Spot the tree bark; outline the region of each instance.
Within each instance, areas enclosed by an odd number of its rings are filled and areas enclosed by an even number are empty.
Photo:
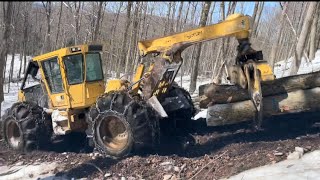
[[[95,28],[93,42],[94,42],[96,43],[98,38],[100,27],[101,14],[102,14],[101,12],[103,7],[103,3],[105,2],[101,1],[100,1],[98,10],[96,23]]]
[[[61,1],[60,6],[59,17],[57,30],[57,34],[55,44],[54,48],[55,47],[57,49],[58,49],[58,45],[57,47],[58,43],[60,30],[61,22],[62,10],[63,10],[62,6],[63,4]]]
[[[216,63],[213,72],[213,82],[220,84],[221,83],[221,79],[223,72],[222,70],[225,62],[225,38],[221,38],[221,47],[219,49],[218,54],[216,59]],[[225,19],[225,6],[224,2],[221,2],[220,5],[220,21],[224,21]]]
[[[320,87],[320,72],[315,72],[313,73],[300,75],[290,76],[273,80],[274,81],[267,81],[261,82],[261,85],[263,96],[264,97],[290,92],[301,89],[307,89],[316,87]],[[202,99],[202,102],[200,102],[200,107],[205,108],[209,103],[213,104],[217,104],[235,102],[247,100],[250,100],[247,90],[235,85],[218,85],[214,83],[203,85],[199,87],[199,95]]]
[[[275,35],[277,36],[276,41],[273,43],[271,51],[270,60],[270,64],[272,68],[273,69],[274,69],[274,65],[276,57],[276,55],[279,50],[280,43],[282,31],[283,31],[283,27],[284,23],[283,24],[284,16],[284,12],[281,15],[280,21],[279,24],[280,22],[280,27],[278,31]],[[286,10],[282,10],[284,11]]]
[[[263,116],[268,117],[274,115],[288,114],[292,113],[303,112],[314,112],[320,110],[320,101],[318,97],[320,96],[320,87],[304,90],[299,90],[287,93],[271,96],[265,97],[263,100]],[[238,102],[225,104],[216,104],[208,108],[207,119],[207,126],[217,126],[229,124],[233,124],[244,121],[252,120],[255,114],[255,108],[251,100],[247,100]]]
[[[136,2],[136,7],[135,7],[133,16],[134,16],[133,22],[132,31],[130,42],[130,48],[128,49],[129,53],[127,53],[125,69],[125,74],[128,74],[131,70],[132,64],[133,66],[134,59],[133,59],[134,57],[135,45],[134,43],[136,43],[138,28],[137,30],[139,23],[139,16],[138,18],[140,6],[140,2]],[[131,58],[131,63],[130,61]]]
[[[290,75],[298,74],[297,73],[301,63],[302,54],[305,46],[307,36],[309,32],[310,26],[312,22],[312,20],[313,14],[317,6],[317,3],[319,2],[310,2],[305,19],[304,20],[303,26],[297,43],[294,57],[292,62],[291,67]]]
[[[10,37],[11,32],[10,34],[11,29],[10,26],[12,17],[13,7],[13,2],[11,1],[7,2],[3,2],[3,8],[4,26],[4,32],[2,37],[2,41],[0,45],[0,88],[0,113],[1,111],[1,103],[2,103],[4,99],[3,90],[3,74],[5,62],[5,57],[7,56],[8,40]],[[6,7],[5,9],[5,5],[6,3]]]
[[[180,32],[181,28],[180,29],[181,25],[180,20],[181,16],[183,7],[184,1],[180,1],[180,6],[179,7],[177,19],[176,24],[174,31],[177,32],[179,30]]]
[[[318,16],[319,12],[318,14],[319,9],[318,9],[316,9],[314,14],[313,21],[311,26],[310,39],[309,59],[312,60],[314,60],[316,51],[316,35],[318,19]],[[319,4],[318,3],[318,8],[319,8]]]
[[[252,21],[254,24],[256,17],[259,4],[259,1],[257,1],[256,0],[255,5],[252,17]]]
[[[163,33],[163,37],[164,36],[167,34],[169,27],[169,25],[170,21],[169,23],[170,17],[172,4],[171,3],[173,2],[169,2],[168,6],[167,17],[166,22],[165,20],[165,25]]]
[[[200,57],[201,49],[201,42],[200,44],[199,42],[198,47],[196,50],[196,56],[195,61],[192,72],[191,76],[190,89],[191,90],[189,90],[191,94],[195,91],[196,87],[198,72],[199,61]],[[203,7],[200,22],[200,27],[204,27],[205,26],[207,21],[210,8],[212,2],[206,1]]]
[[[45,10],[46,15],[47,31],[46,35],[45,36],[45,40],[43,44],[42,50],[41,51],[41,55],[44,52],[52,51],[51,50],[51,20],[52,6],[51,1],[47,1],[46,3],[42,2],[43,6]]]
[[[253,36],[251,37],[257,37],[257,32],[258,32],[257,30],[260,22],[261,16],[264,6],[264,2],[263,1],[260,5],[259,3],[259,6],[257,14],[257,20],[254,24],[253,30],[252,32]]]
[[[126,16],[125,27],[123,35],[122,45],[121,50],[119,62],[117,73],[117,77],[121,76],[120,75],[120,72],[125,70],[126,62],[127,51],[128,51],[126,47],[127,47],[127,45],[128,33],[131,22],[131,10],[133,2],[131,1],[129,1],[127,7],[127,12]]]

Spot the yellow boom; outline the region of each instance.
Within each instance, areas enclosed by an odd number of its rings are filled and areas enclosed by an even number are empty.
[[[139,49],[141,57],[151,53],[161,53],[166,52],[166,55],[173,53],[179,50],[182,50],[191,45],[197,43],[211,40],[223,37],[230,36],[234,36],[238,39],[243,39],[248,38],[250,26],[250,22],[249,17],[241,14],[235,14],[228,16],[226,20],[220,23],[207,26],[171,35],[165,37],[148,40],[140,41],[139,40],[138,44]]]
[[[274,76],[271,68],[266,61],[259,61],[263,59],[261,51],[256,51],[252,49],[249,41],[250,21],[250,17],[242,14],[232,14],[226,18],[226,20],[216,24],[210,25],[179,33],[159,38],[149,40],[139,41],[138,44],[139,51],[141,56],[153,53],[161,54],[162,60],[169,62],[166,64],[173,64],[172,62],[182,63],[181,53],[184,49],[194,44],[219,38],[233,36],[238,40],[239,44],[237,48],[238,53],[236,59],[236,65],[228,67],[230,81],[248,90],[252,100],[257,110],[257,115],[254,119],[258,121],[257,125],[262,119],[262,95],[260,81],[273,80]],[[176,75],[179,68],[171,68],[173,73],[163,75],[158,82],[153,91],[153,95],[159,96],[159,92],[165,93]],[[164,69],[165,71],[169,71],[170,67],[163,67],[166,65],[159,65],[154,67],[157,69]]]

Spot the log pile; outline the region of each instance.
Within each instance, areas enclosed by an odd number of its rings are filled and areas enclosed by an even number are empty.
[[[320,108],[320,72],[311,73],[287,77],[276,79],[273,81],[262,82],[263,103],[263,107],[264,116],[278,115],[279,114],[300,112],[309,111],[318,111]],[[199,87],[200,103],[200,108],[208,108],[207,123],[208,126],[213,126],[236,123],[238,122],[250,120],[254,117],[255,109],[251,101],[247,91],[239,86],[233,85],[218,85],[213,83],[205,85]]]

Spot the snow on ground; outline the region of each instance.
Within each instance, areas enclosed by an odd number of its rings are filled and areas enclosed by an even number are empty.
[[[47,162],[22,165],[20,161],[18,163],[12,166],[0,166],[0,179],[11,180],[32,180],[36,179],[47,180],[58,180],[56,179],[63,180],[67,180],[67,178],[61,177],[57,178],[54,171],[58,168],[61,164],[57,162]]]
[[[240,174],[230,177],[228,180],[272,180],[278,179],[285,180],[290,180],[294,179],[299,180],[320,180],[320,150],[317,150],[304,155],[301,159],[291,160],[286,160],[272,165],[268,165],[248,170],[240,173]]]
[[[18,98],[18,89],[20,88],[21,84],[22,83],[10,83],[10,89],[8,92],[8,85],[7,83],[3,85],[4,95],[4,100],[1,104],[1,116],[2,116],[5,110],[9,108],[10,108],[13,103],[17,102]],[[14,56],[13,77],[11,78],[15,79],[19,76],[18,75],[20,67],[20,55],[18,54]],[[12,57],[11,55],[8,55],[7,58],[5,74],[5,78],[8,79],[9,74],[11,65]],[[27,81],[26,86],[27,87],[32,85],[36,83]],[[31,58],[30,56],[27,56],[27,64]],[[23,77],[23,73],[21,73],[21,77]]]
[[[184,89],[189,90],[190,82],[190,75],[186,75],[182,77],[182,86],[181,83],[181,76],[176,76],[175,81],[176,83],[177,81],[178,85],[183,87]],[[191,95],[191,96],[198,95],[198,92],[199,86],[206,84],[211,83],[211,78],[208,78],[204,76],[198,76],[197,81],[196,89],[194,93],[192,94]]]
[[[320,49],[318,49],[315,56],[315,59],[310,62],[308,62],[304,56],[302,59],[302,61],[300,67],[298,71],[298,74],[304,74],[319,71],[320,69]],[[275,64],[274,73],[278,79],[279,78],[289,76],[291,64],[293,57],[290,57],[287,62],[286,64],[285,61],[285,60],[280,61]]]

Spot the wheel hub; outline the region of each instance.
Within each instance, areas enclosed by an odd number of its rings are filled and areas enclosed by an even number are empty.
[[[7,137],[8,141],[11,145],[13,147],[18,147],[21,142],[21,135],[19,125],[14,120],[10,120],[8,123],[7,128]]]
[[[116,151],[122,150],[126,145],[128,143],[128,139],[129,135],[125,125],[120,119],[119,117],[113,116],[108,116],[105,118],[99,123],[97,128],[98,132],[98,137],[101,142],[109,149]]]

